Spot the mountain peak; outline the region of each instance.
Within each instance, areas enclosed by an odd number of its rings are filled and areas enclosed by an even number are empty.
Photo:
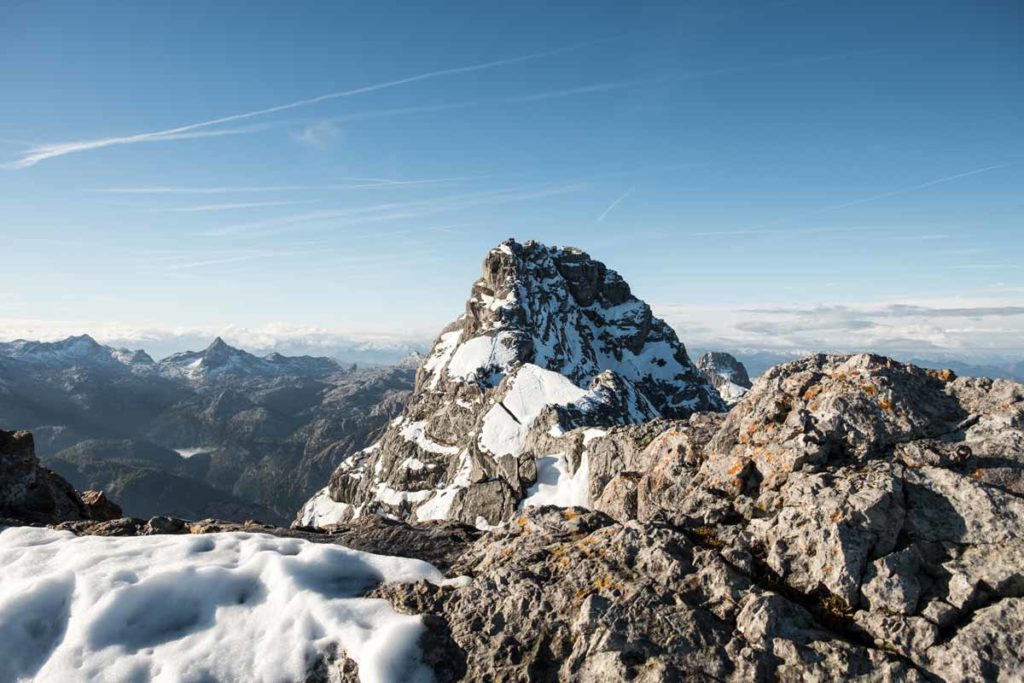
[[[559,436],[576,427],[600,428],[648,421],[658,417],[685,418],[695,412],[725,410],[720,396],[692,362],[672,328],[652,314],[650,307],[635,296],[621,276],[580,249],[506,240],[485,255],[480,278],[472,286],[465,313],[443,330],[419,368],[413,397],[402,416],[390,424],[378,444],[343,463],[332,477],[330,486],[308,502],[298,518],[301,524],[321,524],[372,511],[422,520],[448,518],[472,524],[504,522],[529,497],[542,469],[566,447]],[[588,495],[572,485],[577,469],[587,466],[581,462],[564,463],[544,472],[566,500],[584,500]]]
[[[697,359],[696,365],[712,384],[726,402],[731,405],[740,399],[752,386],[745,366],[731,354],[724,352],[706,352]]]
[[[203,383],[221,376],[229,377],[270,378],[282,376],[324,376],[337,371],[340,367],[331,359],[305,356],[291,357],[274,352],[262,358],[241,349],[231,346],[218,336],[203,351],[188,351],[172,355],[160,362],[163,374],[174,377],[183,377],[193,382]]]
[[[92,337],[88,334],[83,334],[79,335],[72,335],[61,341],[55,343],[57,344],[66,345],[79,344],[91,347],[100,347],[101,345]]]
[[[206,351],[215,351],[232,350],[236,351],[238,350],[228,344],[218,335],[210,344],[206,349]]]
[[[635,296],[621,276],[577,247],[550,247],[537,242],[508,240],[488,252],[483,263],[481,277],[473,284],[464,316],[444,329],[421,371],[417,387],[434,390],[451,382],[470,382],[492,387],[517,367],[527,362],[564,375],[580,387],[602,372],[610,369],[639,386],[659,411],[667,417],[684,417],[696,410],[722,409],[721,401],[686,355],[685,348],[669,325],[654,316],[649,306]]]

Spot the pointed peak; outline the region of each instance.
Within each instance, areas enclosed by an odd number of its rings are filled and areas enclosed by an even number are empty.
[[[219,336],[217,336],[206,349],[208,351],[217,351],[224,350],[232,348]]]

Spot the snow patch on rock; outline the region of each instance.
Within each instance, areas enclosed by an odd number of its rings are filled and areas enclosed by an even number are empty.
[[[77,681],[302,681],[322,658],[343,653],[357,662],[361,681],[429,681],[433,678],[420,661],[417,642],[424,629],[419,617],[397,614],[385,600],[358,597],[377,584],[423,581],[443,583],[441,572],[421,560],[376,555],[335,546],[260,534],[230,533],[203,535],[127,537],[75,536],[68,532],[22,527],[0,531],[0,676],[0,680]]]
[[[589,455],[584,451],[578,468],[575,473],[570,473],[569,465],[564,454],[558,453],[537,459],[537,481],[528,488],[526,497],[521,502],[521,508],[551,505],[562,507],[570,507],[574,506],[591,508],[589,489]]]
[[[322,527],[343,522],[358,515],[353,513],[358,512],[351,504],[333,501],[330,496],[329,487],[325,487],[317,491],[303,506],[298,513],[296,524],[308,527]]]
[[[564,405],[576,402],[583,398],[587,392],[574,384],[563,375],[529,363],[519,368],[510,381],[509,388],[503,399],[491,408],[485,416],[480,437],[480,445],[494,455],[517,455],[521,452],[523,442],[533,422],[547,405]]]

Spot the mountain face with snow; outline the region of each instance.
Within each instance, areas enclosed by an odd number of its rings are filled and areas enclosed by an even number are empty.
[[[572,481],[588,464],[583,460],[569,462],[557,454],[568,449],[556,442],[560,432],[577,427],[601,427],[642,422],[660,417],[684,418],[697,411],[724,411],[724,403],[709,382],[692,363],[674,331],[635,296],[620,275],[580,250],[509,241],[490,251],[484,260],[481,278],[473,285],[465,313],[443,330],[418,370],[413,398],[403,414],[391,423],[379,443],[342,463],[327,486],[306,504],[296,520],[299,525],[323,525],[374,511],[415,520],[454,518],[470,524],[492,525],[507,520],[519,505],[573,494]]]
[[[746,369],[742,363],[729,353],[721,352],[707,352],[698,357],[696,365],[712,384],[727,404],[732,405],[742,397],[752,386]]]
[[[222,378],[258,378],[262,379],[285,376],[321,376],[342,370],[338,363],[328,358],[306,356],[290,357],[275,353],[260,357],[228,345],[218,336],[206,349],[196,352],[189,351],[175,354],[158,363],[159,372],[166,377],[175,378],[180,377],[194,383],[214,382]]]

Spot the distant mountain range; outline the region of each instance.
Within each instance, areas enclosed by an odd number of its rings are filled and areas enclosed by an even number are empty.
[[[260,357],[233,347],[218,338],[201,351],[178,353],[156,362],[146,351],[111,348],[84,334],[54,342],[17,341],[0,344],[0,427],[32,429],[40,459],[79,489],[103,489],[122,502],[127,515],[172,514],[191,518],[213,516],[229,519],[257,518],[284,521],[346,455],[366,445],[402,406],[416,371],[407,364],[391,368],[359,369],[324,357],[290,357],[275,353]]]

